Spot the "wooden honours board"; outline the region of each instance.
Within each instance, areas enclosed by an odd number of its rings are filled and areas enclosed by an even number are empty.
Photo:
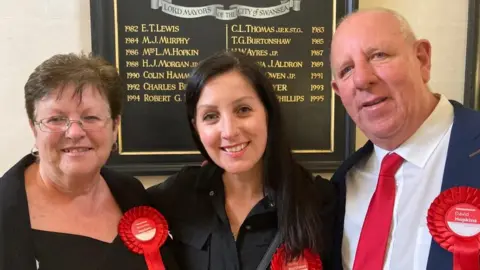
[[[272,82],[283,110],[288,132],[296,159],[314,172],[330,171],[336,168],[354,148],[354,129],[339,99],[334,94],[330,85],[331,77],[329,66],[329,46],[335,26],[339,19],[357,6],[356,1],[308,0],[234,0],[182,0],[91,0],[92,49],[95,54],[100,55],[116,65],[125,83],[126,94],[124,112],[121,119],[118,152],[112,154],[107,166],[135,175],[170,174],[189,164],[199,164],[203,159],[195,147],[189,131],[184,102],[185,81],[190,71],[203,59],[218,51],[227,50],[240,51],[253,57],[265,70]]]

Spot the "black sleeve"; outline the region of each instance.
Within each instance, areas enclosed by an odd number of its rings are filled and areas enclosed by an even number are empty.
[[[167,219],[172,218],[176,210],[179,210],[180,206],[184,204],[184,199],[194,193],[195,182],[198,172],[198,167],[184,167],[181,171],[169,177],[163,182],[153,186],[147,189],[148,197],[152,206],[153,206],[163,214],[165,215]]]
[[[146,191],[143,185],[137,178],[105,168],[102,168],[101,173],[107,184],[113,196],[119,205],[123,212],[125,212],[134,207],[142,205],[149,205]]]
[[[320,195],[319,206],[320,213],[322,221],[322,227],[321,231],[324,247],[321,254],[323,266],[323,270],[328,270],[333,268],[332,259],[333,243],[334,225],[335,217],[335,213],[337,205],[337,198],[334,186],[330,181],[325,179],[320,176],[316,176],[315,180],[315,184]]]

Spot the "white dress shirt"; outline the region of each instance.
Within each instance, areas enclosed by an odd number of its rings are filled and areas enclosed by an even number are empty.
[[[426,269],[431,240],[431,236],[426,225],[427,213],[431,203],[440,194],[453,118],[453,107],[444,95],[440,95],[440,99],[435,109],[413,136],[399,147],[393,151],[404,158],[404,162],[395,175],[396,187],[396,193],[392,224],[384,266],[384,270],[422,270]],[[375,146],[372,154],[358,163],[346,174],[346,203],[342,253],[344,269],[352,269],[359,238],[369,204],[377,185],[381,161],[388,151]]]

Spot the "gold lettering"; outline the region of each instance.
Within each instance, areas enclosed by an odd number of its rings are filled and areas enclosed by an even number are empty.
[[[147,91],[172,91],[176,90],[176,84],[155,84],[147,83],[147,82],[143,84],[143,89]]]
[[[189,77],[189,73],[179,73],[171,71],[166,71],[166,79],[187,79]]]
[[[169,25],[151,24],[141,24],[142,33],[143,32],[178,32],[180,31],[180,27],[177,25]]]
[[[323,73],[324,72],[319,72],[321,73],[311,73],[311,79],[322,79],[324,78]]]
[[[192,68],[197,66],[199,62],[191,61],[169,61],[161,59],[143,59],[142,62],[142,67],[153,67],[180,68]]]
[[[140,100],[140,95],[127,95],[127,102],[139,102]]]
[[[289,45],[291,42],[291,38],[254,38],[250,36],[231,36],[233,46],[234,45],[245,45],[249,44],[266,45]]]
[[[147,102],[170,102],[170,95],[160,95],[144,94],[144,101]]]
[[[304,102],[304,98],[305,99],[303,95],[277,95],[279,102],[286,103],[297,103]]]
[[[242,33],[246,31],[242,29],[242,25],[234,24],[232,24],[231,28],[231,32],[238,33]]]
[[[324,33],[325,31],[325,27],[313,26],[312,27],[312,33]]]
[[[125,40],[125,44],[138,44],[138,37],[126,37]]]
[[[163,79],[165,78],[165,74],[162,72],[152,72],[144,71],[142,75],[144,77],[142,78],[151,79]]]
[[[165,44],[182,45],[188,45],[191,38],[177,37],[157,36],[150,37],[148,36],[144,36],[142,40],[142,44]],[[138,37],[137,39],[137,44],[138,42]]]
[[[182,82],[178,82],[178,90],[180,90],[181,91],[186,89],[187,86],[188,85]]]
[[[138,32],[138,26],[134,25],[126,25],[124,26],[125,32]]]
[[[140,84],[127,84],[127,90],[136,90],[136,91],[140,90]]]
[[[125,51],[125,55],[128,56],[137,56],[139,53],[138,49],[126,49]]]
[[[137,61],[126,61],[126,67],[139,67],[139,62]]]
[[[259,26],[248,24],[244,25],[234,24],[231,27],[231,31],[234,33],[275,33],[276,31],[275,27],[273,26]]]
[[[246,48],[232,48],[231,51],[238,52],[240,52],[249,56],[268,56],[268,50],[262,50]]]
[[[291,27],[277,27],[277,28],[276,32],[279,33],[303,33],[303,30],[301,28]]]
[[[322,84],[312,84],[311,87],[311,91],[324,91],[324,85]]]
[[[313,103],[318,103],[323,102],[325,98],[324,95],[312,95],[310,98],[310,102]]]
[[[189,49],[169,48],[162,48],[164,49],[156,48],[144,48],[143,51],[143,55],[145,55],[152,56],[150,55],[159,56],[198,56],[199,54],[199,50],[197,49]]]
[[[126,78],[129,79],[139,79],[140,77],[140,73],[136,72],[126,72]]]
[[[324,39],[322,38],[312,38],[312,44],[318,44],[316,45],[321,44],[319,45],[324,44]]]
[[[268,65],[269,68],[302,68],[303,66],[303,62],[301,61],[284,61],[274,60],[270,60],[270,62]]]
[[[311,66],[312,68],[316,68],[323,67],[324,66],[324,62],[322,61],[311,61]]]
[[[323,51],[325,50],[310,50],[311,54],[311,56],[323,56]]]
[[[287,91],[287,84],[273,84],[273,89],[276,91]]]
[[[246,26],[245,24],[246,30],[246,32],[253,33],[274,33],[275,31],[275,27],[273,26],[258,26],[247,24]]]
[[[182,94],[177,94],[175,95],[174,96],[174,101],[177,102],[182,102],[184,98],[184,94],[180,95]]]
[[[270,79],[285,79],[287,78],[287,74],[286,73],[270,72],[266,72],[266,76]]]

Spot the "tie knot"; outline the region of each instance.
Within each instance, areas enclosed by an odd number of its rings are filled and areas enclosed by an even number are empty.
[[[394,177],[395,174],[403,162],[404,160],[402,157],[395,153],[389,153],[383,158],[380,170],[380,175],[383,176],[387,176]]]

